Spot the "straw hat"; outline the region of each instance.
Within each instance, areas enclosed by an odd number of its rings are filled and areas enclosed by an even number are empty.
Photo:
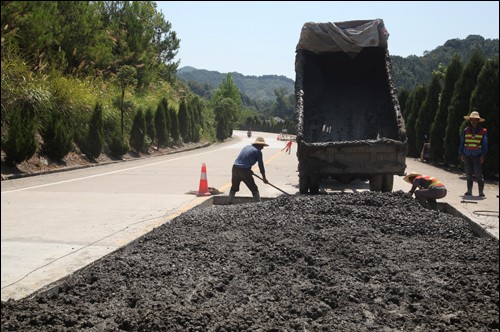
[[[471,119],[479,119],[479,122],[484,122],[485,120],[485,119],[480,117],[479,112],[475,111],[474,111],[472,112],[471,112],[469,116],[464,116],[464,119],[468,120]]]
[[[252,144],[253,145],[257,145],[270,146],[265,142],[264,138],[259,136],[255,140]]]
[[[411,183],[410,178],[415,177],[423,175],[421,174],[413,171],[411,172],[404,177],[403,180],[409,183]]]

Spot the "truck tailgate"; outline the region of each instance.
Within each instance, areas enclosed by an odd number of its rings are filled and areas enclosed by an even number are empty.
[[[304,140],[299,143],[299,157],[304,156],[301,161],[306,161],[309,169],[315,169],[317,173],[328,174],[345,174],[360,175],[393,174],[404,175],[404,171],[406,167],[405,160],[407,149],[406,143],[400,141],[389,139],[381,139],[379,140],[370,140],[343,142],[306,143]]]

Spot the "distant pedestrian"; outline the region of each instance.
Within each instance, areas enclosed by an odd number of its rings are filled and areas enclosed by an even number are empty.
[[[469,120],[469,125],[464,130],[461,141],[459,151],[462,160],[465,164],[467,179],[467,190],[465,196],[472,196],[473,180],[473,174],[478,182],[479,196],[481,197],[485,197],[484,190],[484,181],[482,165],[484,163],[488,148],[487,130],[479,125],[480,121],[484,123],[485,119],[481,118],[477,111],[473,111],[469,116],[464,116],[465,119]]]
[[[404,181],[405,181],[413,185],[409,192],[411,195],[415,194],[415,198],[425,207],[429,207],[433,209],[437,209],[437,204],[436,199],[442,198],[447,195],[447,190],[444,184],[435,178],[430,176],[424,175],[416,172],[412,172],[404,177]]]
[[[292,141],[289,141],[286,145],[281,151],[285,150],[286,153],[290,154],[291,152]]]
[[[266,178],[262,150],[265,146],[269,146],[265,141],[263,137],[257,137],[255,141],[250,145],[246,146],[241,150],[232,167],[232,184],[229,195],[228,204],[233,202],[236,192],[238,192],[240,188],[240,183],[243,181],[252,193],[255,202],[260,202],[260,196],[257,185],[255,183],[253,176],[252,166],[258,163],[259,169],[265,184],[269,183]]]

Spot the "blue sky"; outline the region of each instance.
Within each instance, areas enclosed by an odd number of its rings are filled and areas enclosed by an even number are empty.
[[[283,75],[294,79],[295,49],[303,24],[307,22],[336,22],[354,20],[382,18],[390,34],[389,41],[389,54],[404,56],[415,55],[422,56],[425,51],[429,51],[451,39],[463,39],[472,34],[480,35],[488,39],[499,38],[499,1],[475,1],[435,2],[425,1],[367,2],[363,1],[325,2],[251,2],[225,2],[157,1],[158,8],[171,24],[181,42],[176,60],[181,59],[180,67],[191,66],[200,69],[214,70],[224,73],[236,71],[245,75]]]

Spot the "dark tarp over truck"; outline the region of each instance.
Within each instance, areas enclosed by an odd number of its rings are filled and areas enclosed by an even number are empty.
[[[300,193],[318,193],[321,179],[332,178],[346,184],[355,179],[369,179],[371,191],[392,191],[394,174],[404,175],[407,148],[405,127],[392,77],[391,63],[387,47],[388,34],[381,19],[333,23],[307,23],[303,26],[299,42],[296,49],[296,60],[295,64],[296,78],[295,83],[299,172]]]

